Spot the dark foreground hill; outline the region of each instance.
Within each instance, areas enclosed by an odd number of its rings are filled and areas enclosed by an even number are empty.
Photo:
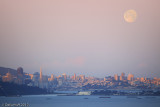
[[[43,94],[47,94],[47,90],[36,87],[33,87],[25,85],[19,85],[12,83],[4,82],[0,81],[0,96],[12,96],[27,95],[34,95]]]

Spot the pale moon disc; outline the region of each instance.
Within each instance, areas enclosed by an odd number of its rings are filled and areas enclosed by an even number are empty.
[[[137,14],[135,10],[128,10],[124,13],[124,17],[125,21],[130,23],[135,22],[137,18]]]

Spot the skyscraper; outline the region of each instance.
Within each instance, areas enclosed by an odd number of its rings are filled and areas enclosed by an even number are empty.
[[[73,80],[74,80],[78,79],[76,78],[76,74],[74,72]]]
[[[118,81],[118,74],[115,74],[114,77],[115,80]]]
[[[85,79],[85,75],[79,75],[80,81],[81,79],[83,83]]]
[[[51,76],[51,81],[55,80],[54,79],[53,73]]]
[[[67,80],[67,76],[64,72],[62,75],[62,76],[64,80]]]
[[[122,72],[120,78],[120,79],[122,82],[125,78],[125,73]]]
[[[127,80],[129,81],[133,81],[134,77],[134,75],[132,74],[128,74],[128,76]]]
[[[17,68],[17,83],[19,84],[23,84],[24,82],[23,74],[24,76],[23,72],[23,68],[22,67],[18,67],[20,68]]]
[[[42,78],[43,80],[42,75],[42,68],[40,68],[40,79],[39,80],[41,84],[42,82]]]

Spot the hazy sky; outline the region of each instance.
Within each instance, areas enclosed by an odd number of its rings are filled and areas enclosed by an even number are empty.
[[[88,76],[93,76],[102,77],[110,75],[118,74],[120,75],[122,71],[127,74],[131,73],[137,76],[141,76],[154,77],[152,76],[160,77],[160,5],[160,0],[42,0],[0,0],[0,66],[4,67],[8,67],[16,69],[20,66],[23,67],[24,71],[30,73],[39,72],[41,66],[43,74],[51,75],[52,74],[58,75],[64,73],[73,75],[73,73],[80,74],[84,74]],[[128,23],[123,19],[124,12],[129,9],[134,9],[137,13],[137,20],[133,23]]]

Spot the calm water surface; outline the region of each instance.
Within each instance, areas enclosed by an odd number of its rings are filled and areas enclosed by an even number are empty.
[[[111,96],[111,98],[98,98],[101,96],[65,96],[47,95],[26,95],[28,96],[16,97],[0,97],[0,106],[2,107],[4,103],[9,104],[16,104],[21,103],[25,104],[25,103],[29,104],[29,107],[160,107],[160,96],[139,96],[135,98],[128,98],[125,96]]]

